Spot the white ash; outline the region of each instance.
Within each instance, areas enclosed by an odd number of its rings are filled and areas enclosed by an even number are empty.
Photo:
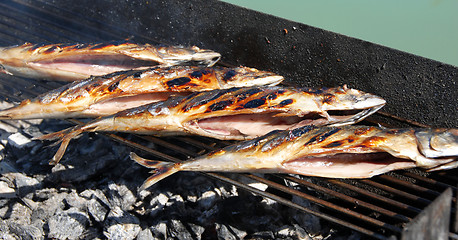
[[[105,224],[106,229],[103,234],[109,239],[124,240],[130,240],[136,238],[142,228],[139,226],[140,222],[138,218],[131,214],[123,210],[119,206],[115,206],[110,212],[107,217]]]
[[[63,239],[78,239],[84,232],[89,223],[89,216],[85,212],[73,207],[67,210],[61,211],[51,217],[48,222],[49,232],[48,237],[52,238]]]

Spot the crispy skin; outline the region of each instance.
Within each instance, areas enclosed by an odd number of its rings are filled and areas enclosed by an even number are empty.
[[[94,77],[81,81],[73,82],[44,94],[32,100],[25,100],[18,106],[0,112],[0,119],[59,118],[103,116],[113,114],[127,108],[132,108],[144,104],[166,99],[171,93],[198,91],[229,88],[235,86],[249,86],[267,84],[278,84],[284,78],[271,72],[257,70],[252,68],[242,67],[235,68],[213,67],[183,66],[155,68],[143,70],[133,70],[115,73],[103,76]],[[141,94],[154,94],[155,99],[140,101],[138,103],[125,101],[127,106],[112,104],[113,110],[99,105],[111,101],[116,101],[121,97],[137,96]],[[157,93],[167,93],[162,95]]]
[[[15,75],[32,78],[38,78],[65,81],[70,81],[86,79],[92,75],[104,75],[116,71],[145,68],[158,65],[165,66],[188,64],[211,66],[217,62],[220,58],[220,54],[210,50],[200,49],[195,46],[189,48],[178,46],[155,46],[148,44],[137,44],[126,41],[112,41],[112,42],[89,44],[35,44],[27,43],[20,46],[15,46],[0,48],[0,63],[3,67],[3,72]]]
[[[56,162],[61,158],[69,140],[83,132],[92,131],[116,131],[158,135],[174,135],[193,134],[227,140],[238,140],[251,139],[263,135],[273,129],[284,129],[313,124],[325,125],[330,124],[336,125],[349,124],[360,121],[384,105],[385,101],[379,97],[344,87],[325,89],[301,89],[278,87],[273,86],[269,87],[234,88],[204,92],[197,92],[187,96],[172,97],[167,100],[120,112],[114,115],[98,119],[84,125],[76,127],[72,130],[44,136],[40,139],[53,140],[60,137],[63,142],[52,162]],[[328,114],[328,110],[359,110],[356,114],[335,117]],[[333,95],[333,102],[323,101]]]
[[[458,129],[390,129],[377,127],[359,126],[325,127],[307,126],[287,131],[276,131],[261,137],[229,146],[221,150],[184,162],[175,164],[145,159],[131,153],[131,158],[146,167],[157,168],[157,172],[143,184],[142,189],[146,188],[160,180],[178,171],[209,171],[292,173],[304,175],[337,178],[367,178],[393,170],[417,167],[434,170],[455,168],[458,155]],[[424,150],[430,147],[443,154],[436,153],[435,157],[429,157],[429,152]],[[431,142],[440,137],[443,145],[431,147]],[[424,141],[425,136],[430,140]]]

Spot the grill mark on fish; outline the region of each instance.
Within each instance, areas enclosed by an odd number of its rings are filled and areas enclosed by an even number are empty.
[[[223,78],[224,81],[227,81],[237,75],[237,72],[233,70],[230,70],[226,72]]]
[[[195,78],[199,79],[203,77],[204,73],[201,71],[195,71],[193,72],[189,75],[193,78]]]
[[[322,133],[312,137],[309,141],[308,141],[303,145],[305,146],[313,144],[319,143],[325,140],[329,137],[335,134],[341,130],[340,128],[336,128],[328,132]]]
[[[287,99],[285,100],[284,100],[278,104],[278,106],[283,107],[284,107],[293,103],[295,101],[292,99]]]
[[[109,86],[108,89],[109,92],[113,92],[117,89],[119,85],[119,81],[118,81],[114,83]]]
[[[56,46],[52,46],[50,47],[43,52],[44,53],[51,53],[55,51],[55,50],[59,48]]]
[[[270,100],[274,100],[278,97],[276,93],[269,93],[266,97],[265,95],[265,99]]]
[[[234,102],[230,100],[224,100],[226,101],[221,101],[213,104],[209,106],[207,110],[205,111],[206,113],[216,111],[223,110],[228,106],[229,106]]]
[[[263,99],[255,99],[253,100],[252,100],[248,102],[243,105],[243,108],[257,108],[265,104],[265,100]]]
[[[241,93],[236,94],[235,98],[239,101],[241,101],[247,98],[260,92],[262,92],[262,90],[258,88],[254,88],[250,89],[246,91],[241,91]]]
[[[267,152],[287,142],[292,141],[297,138],[300,137],[305,134],[306,134],[317,127],[313,126],[306,126],[304,127],[298,128],[288,131],[286,131],[282,134],[279,133],[282,131],[274,131],[269,134],[273,135],[273,136],[277,135],[279,136],[273,138],[269,141],[264,144],[261,149],[262,152]]]
[[[172,88],[177,86],[181,86],[186,84],[190,82],[192,80],[188,77],[181,77],[179,78],[178,78],[171,80],[167,82],[166,83],[169,88]]]

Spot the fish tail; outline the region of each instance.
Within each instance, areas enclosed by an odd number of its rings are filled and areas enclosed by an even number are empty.
[[[167,162],[151,160],[140,157],[134,153],[130,154],[131,159],[143,166],[150,168],[154,168],[156,169],[154,175],[150,176],[143,184],[140,188],[139,191],[145,190],[163,179],[181,170],[179,169],[180,164],[176,164]]]
[[[3,110],[0,111],[0,120],[17,119],[18,119],[22,118],[23,114],[20,107],[14,107],[10,108]]]
[[[71,140],[72,139],[81,134],[84,130],[81,126],[75,126],[77,127],[68,128],[61,131],[44,135],[35,139],[40,140],[57,140],[56,144],[60,143],[60,146],[56,153],[50,161],[49,164],[51,165],[55,165],[60,161],[64,154],[68,145]]]
[[[47,134],[37,137],[35,137],[31,140],[43,140],[50,141],[59,140],[69,132],[73,130],[76,127],[72,127],[56,132]]]

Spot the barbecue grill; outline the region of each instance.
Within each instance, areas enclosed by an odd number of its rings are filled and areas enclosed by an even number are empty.
[[[0,45],[5,46],[24,43],[95,42],[128,39],[142,43],[157,43],[179,45],[194,45],[219,52],[223,55],[221,64],[229,66],[244,65],[274,72],[284,76],[288,85],[317,87],[324,86],[328,87],[346,84],[352,87],[384,97],[388,102],[382,112],[376,114],[363,123],[391,127],[458,127],[456,96],[458,75],[458,68],[374,44],[216,1],[185,1],[181,0],[165,1],[79,1],[5,0],[0,3]],[[362,180],[327,179],[275,174],[264,175],[204,173],[209,177],[217,179],[299,211],[316,216],[322,221],[339,229],[350,229],[372,238],[381,239],[394,238],[413,239],[417,236],[431,237],[440,236],[458,239],[458,224],[455,219],[456,209],[456,195],[458,180],[455,170],[427,173],[418,170],[400,171]],[[226,146],[228,143],[200,137],[159,138],[148,136],[134,136],[123,134],[99,134],[105,136],[160,159],[180,161]],[[18,102],[62,85],[57,83],[0,75],[0,93],[3,101]],[[262,183],[269,187],[261,190],[245,183],[246,181]],[[291,199],[296,198],[305,199],[316,207],[308,207]],[[157,148],[148,148],[152,142]],[[143,171],[143,180],[149,175]],[[68,148],[78,148],[72,144]]]

